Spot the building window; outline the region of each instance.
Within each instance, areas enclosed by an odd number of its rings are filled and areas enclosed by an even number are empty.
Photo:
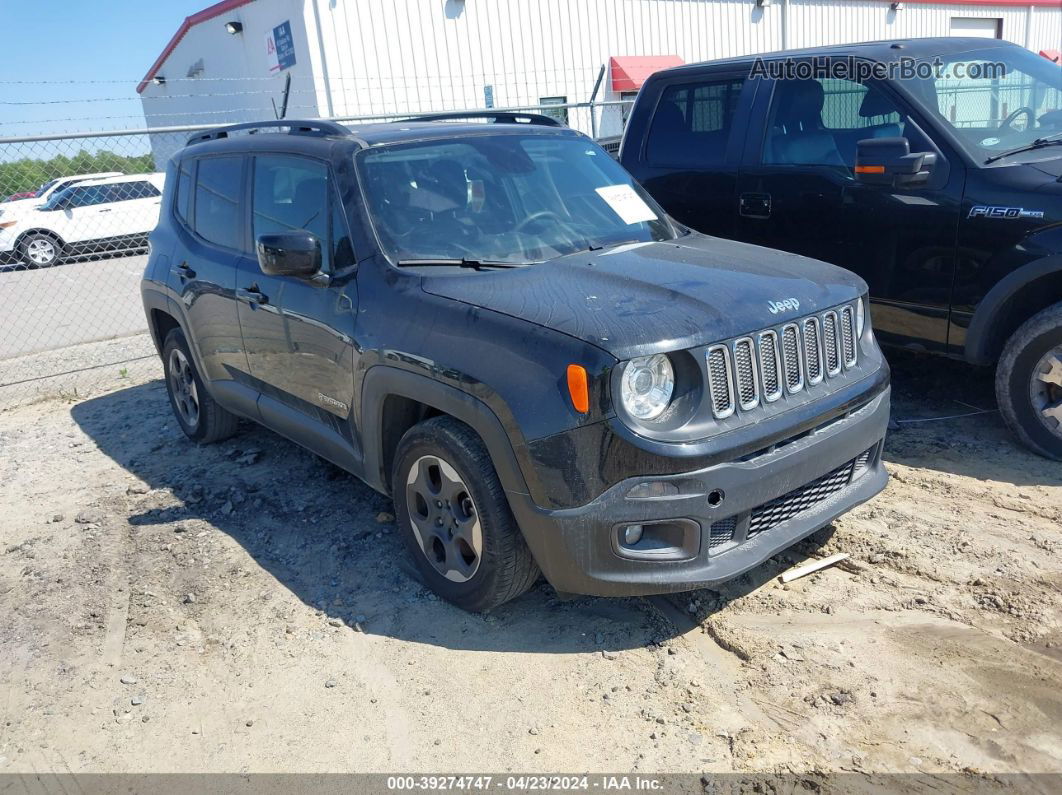
[[[564,125],[568,124],[568,107],[561,107],[554,110],[543,110],[542,114],[555,119]],[[566,105],[568,101],[566,96],[554,96],[552,97],[541,97],[539,101],[539,105]]]
[[[975,17],[950,17],[950,36],[994,38],[1001,39],[1003,34],[1003,20],[999,18]]]

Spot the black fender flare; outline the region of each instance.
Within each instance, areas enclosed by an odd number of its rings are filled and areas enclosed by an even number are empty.
[[[383,472],[382,416],[386,399],[391,396],[408,398],[432,407],[472,427],[484,442],[505,491],[528,495],[528,488],[512,444],[501,422],[492,409],[479,399],[454,387],[417,373],[385,365],[374,365],[366,371],[362,381],[360,423],[364,462],[364,478],[371,487],[386,494],[388,473]]]
[[[32,228],[21,233],[16,240],[14,247],[15,250],[20,252],[23,244],[28,236],[39,234],[44,235],[53,239],[59,244],[61,251],[66,249],[68,244],[58,233],[50,229],[44,228]]]
[[[170,316],[184,331],[184,325],[181,319],[171,306],[169,297],[157,289],[143,287],[141,291],[142,300],[148,325],[148,329],[157,350],[161,356],[163,340],[159,338],[152,314],[155,311],[159,311]]]
[[[964,352],[965,359],[974,365],[989,365],[994,363],[995,326],[1003,315],[1007,305],[1020,291],[1036,280],[1062,272],[1062,254],[1044,257],[1025,264],[1008,274],[995,285],[978,305],[968,328]]]

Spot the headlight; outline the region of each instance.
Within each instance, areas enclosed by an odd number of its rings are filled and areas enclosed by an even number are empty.
[[[861,296],[856,305],[856,318],[857,338],[861,338],[865,328],[866,318],[865,299]]]
[[[621,391],[621,399],[624,409],[632,416],[641,420],[651,420],[660,416],[667,408],[670,403],[674,390],[674,372],[667,355],[657,354],[652,356],[635,358],[628,362],[623,373]]]

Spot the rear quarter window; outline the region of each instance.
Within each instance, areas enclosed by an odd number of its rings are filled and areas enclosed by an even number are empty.
[[[725,160],[726,150],[744,80],[728,78],[717,80],[671,85],[664,89],[650,125],[646,154],[648,162],[655,165],[697,166],[702,167],[722,164]]]

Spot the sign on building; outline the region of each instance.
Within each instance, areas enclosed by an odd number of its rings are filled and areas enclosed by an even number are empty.
[[[291,30],[290,21],[285,21],[266,34],[266,51],[268,60],[269,72],[273,74],[278,73],[295,65],[295,49]]]

